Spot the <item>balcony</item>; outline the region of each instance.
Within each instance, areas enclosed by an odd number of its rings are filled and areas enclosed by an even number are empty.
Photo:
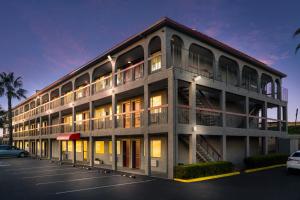
[[[79,120],[75,122],[76,127],[76,131],[83,132],[90,131],[90,126],[89,122],[90,124],[90,119],[86,119],[84,120]]]
[[[111,75],[106,77],[105,77],[95,81],[95,82],[92,83],[92,93],[95,94],[99,92],[103,91],[112,87],[112,77]]]
[[[90,95],[90,85],[86,85],[86,86],[81,87],[75,90],[75,100],[76,100],[86,97]]]
[[[186,105],[179,105],[178,108],[178,122],[181,124],[189,124],[189,121],[190,107]]]
[[[115,115],[116,119],[116,127],[119,128],[138,128],[143,126],[143,111],[130,111],[132,112],[120,113]]]
[[[115,74],[116,78],[116,85],[118,86],[126,84],[126,83],[134,81],[142,78],[144,74],[144,66],[143,62],[140,62],[138,63],[126,68],[119,71]]]
[[[111,129],[112,127],[112,116],[110,115],[108,116],[103,116],[105,117],[91,119],[93,124],[93,130]]]
[[[168,122],[168,104],[167,104],[160,106],[152,107],[148,109],[149,115],[149,123],[150,125],[154,125],[167,124]]]
[[[210,109],[200,108],[196,108],[196,123],[197,125],[210,126],[222,126],[222,111],[218,110]]]

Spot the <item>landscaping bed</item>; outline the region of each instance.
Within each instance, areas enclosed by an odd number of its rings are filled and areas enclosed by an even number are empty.
[[[204,177],[209,176],[224,174],[233,172],[234,170],[234,165],[230,162],[222,161],[218,161],[216,162],[198,163],[194,164],[180,165],[176,166],[174,170],[175,176],[176,178],[181,179],[188,179]]]
[[[252,156],[247,158],[246,157],[244,161],[246,169],[252,169],[256,168],[272,166],[272,165],[285,164],[287,160],[288,156],[287,154],[268,154],[270,155],[266,155]]]

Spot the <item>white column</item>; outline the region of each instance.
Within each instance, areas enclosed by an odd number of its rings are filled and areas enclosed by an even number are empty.
[[[112,170],[117,170],[117,158],[116,143],[116,136],[114,135],[112,135]]]
[[[262,138],[263,140],[263,151],[264,155],[267,155],[268,153],[268,137],[267,136]]]
[[[189,162],[190,164],[195,163],[196,163],[197,159],[196,158],[196,135],[197,134],[193,133],[189,136]]]

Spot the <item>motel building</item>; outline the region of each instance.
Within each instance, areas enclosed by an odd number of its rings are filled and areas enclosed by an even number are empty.
[[[39,91],[13,108],[13,135],[14,145],[30,152],[30,154],[41,158],[133,173],[172,178],[174,166],[181,164],[225,160],[230,161],[239,166],[243,166],[243,159],[248,156],[278,152],[284,149],[281,144],[294,142],[287,136],[287,89],[282,88],[282,80],[287,75],[249,56],[210,37],[167,18],[163,18],[145,30],[129,38],[106,52]],[[5,130],[4,141],[8,141],[7,129]]]

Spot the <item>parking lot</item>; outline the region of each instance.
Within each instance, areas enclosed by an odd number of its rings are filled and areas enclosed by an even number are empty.
[[[250,174],[245,174],[221,179],[189,184],[143,176],[137,176],[131,179],[128,174],[125,177],[123,173],[106,173],[102,170],[94,169],[89,170],[81,167],[74,168],[70,165],[64,165],[60,166],[45,160],[37,160],[29,158],[23,159],[0,159],[0,199],[6,200],[21,199],[42,199],[46,200],[55,199],[129,199],[133,200],[148,199],[225,199],[277,199],[300,199],[300,192],[299,188],[300,180],[300,175],[287,175],[284,168],[282,168]]]

